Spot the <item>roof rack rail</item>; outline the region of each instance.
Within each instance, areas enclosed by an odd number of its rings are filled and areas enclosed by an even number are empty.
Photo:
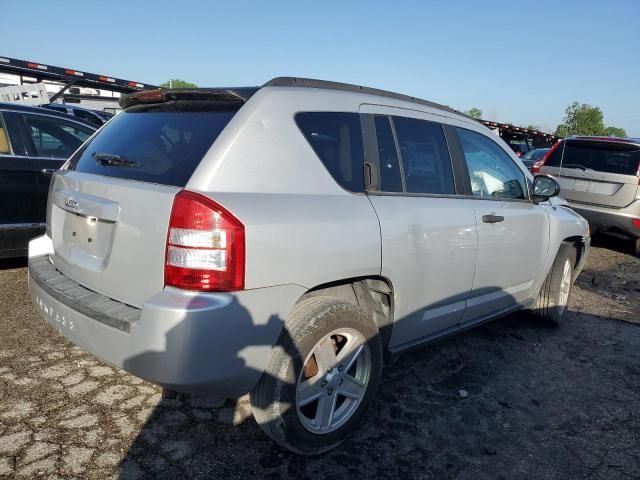
[[[410,96],[392,92],[374,88],[344,83],[306,78],[292,77],[276,77],[261,86],[266,87],[272,86],[279,87],[300,87],[326,89],[369,94],[404,101],[415,103],[463,116],[467,118],[471,118],[465,114],[450,107],[433,102]]]

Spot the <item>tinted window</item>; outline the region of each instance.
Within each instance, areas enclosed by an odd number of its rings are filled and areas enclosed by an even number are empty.
[[[124,112],[118,115],[93,138],[72,161],[70,168],[78,171],[108,176],[168,185],[184,186],[207,151],[235,113],[231,111],[177,112],[150,112]],[[113,165],[96,160],[101,154],[122,157],[131,166]]]
[[[93,132],[91,128],[79,124],[54,117],[42,115],[21,114],[23,119],[32,143],[33,150],[36,156],[47,158],[68,158],[73,152],[79,148],[84,141],[88,139]]]
[[[398,159],[396,146],[391,128],[389,117],[385,116],[375,116],[375,123],[380,169],[380,190],[387,192],[401,192],[403,191],[400,167]]]
[[[542,158],[548,152],[549,148],[541,148],[539,149],[531,150],[521,157],[522,159],[531,160],[537,160]]]
[[[364,163],[363,145],[359,114],[355,113],[321,112],[306,112],[295,115],[296,123],[319,158],[336,181],[345,189],[356,192],[364,192],[364,177],[363,173]]]
[[[469,172],[473,196],[496,198],[519,199],[526,199],[526,190],[525,175],[503,149],[492,140],[484,135],[465,129],[457,128]]]
[[[394,124],[400,150],[405,181],[406,192],[413,193],[454,194],[455,190],[451,162],[443,131],[439,124],[422,120],[400,117],[393,117]]]
[[[640,148],[636,146],[617,142],[601,142],[569,140],[558,146],[544,165],[551,166],[559,166],[562,158],[562,165],[567,168],[574,168],[589,169],[602,172],[635,175],[638,171],[640,159]]]
[[[73,109],[74,116],[94,124],[100,127],[103,123],[101,119],[95,115],[93,113],[78,109]]]

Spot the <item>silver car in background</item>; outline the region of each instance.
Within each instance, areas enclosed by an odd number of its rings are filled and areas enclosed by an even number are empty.
[[[551,175],[558,179],[561,187],[561,196],[566,199],[571,207],[589,221],[592,232],[601,231],[631,240],[635,255],[640,257],[640,139],[604,137],[581,137],[575,136],[558,142],[553,148],[534,169],[542,173]]]
[[[145,91],[123,99],[124,110],[81,147],[54,177],[49,195],[47,233],[30,243],[29,280],[31,297],[43,317],[66,338],[104,360],[169,390],[239,396],[249,391],[254,415],[261,428],[281,446],[302,454],[316,454],[337,446],[361,420],[377,391],[384,362],[395,354],[521,309],[532,309],[541,320],[561,322],[573,283],[586,259],[590,242],[587,221],[557,200],[558,183],[547,175],[533,178],[507,145],[479,123],[451,109],[419,99],[363,87],[307,79],[277,78],[258,88]]]

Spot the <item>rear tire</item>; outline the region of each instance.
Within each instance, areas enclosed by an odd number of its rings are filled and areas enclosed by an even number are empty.
[[[535,307],[534,314],[541,320],[555,325],[559,324],[565,314],[573,283],[574,268],[576,263],[576,248],[571,244],[567,243],[563,243],[559,250],[553,265],[542,286]]]
[[[382,345],[379,333],[374,323],[356,305],[331,297],[319,296],[304,299],[295,306],[275,347],[269,364],[251,395],[251,403],[254,417],[262,430],[279,445],[298,454],[311,455],[323,453],[339,445],[361,422],[378,388],[382,366]]]

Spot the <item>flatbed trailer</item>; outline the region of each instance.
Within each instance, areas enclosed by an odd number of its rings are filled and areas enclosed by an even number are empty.
[[[0,56],[0,74],[5,74],[17,77],[18,85],[25,85],[43,82],[52,83],[60,89],[51,96],[48,103],[52,103],[61,98],[65,103],[102,102],[106,105],[112,104],[116,106],[120,95],[147,89],[159,88],[154,85],[131,80],[122,79],[108,75],[96,74],[76,69],[61,67],[30,61],[22,60],[10,57]],[[81,88],[95,89],[101,92],[97,95],[88,95],[80,93]],[[111,96],[100,95],[103,91],[111,93]]]

